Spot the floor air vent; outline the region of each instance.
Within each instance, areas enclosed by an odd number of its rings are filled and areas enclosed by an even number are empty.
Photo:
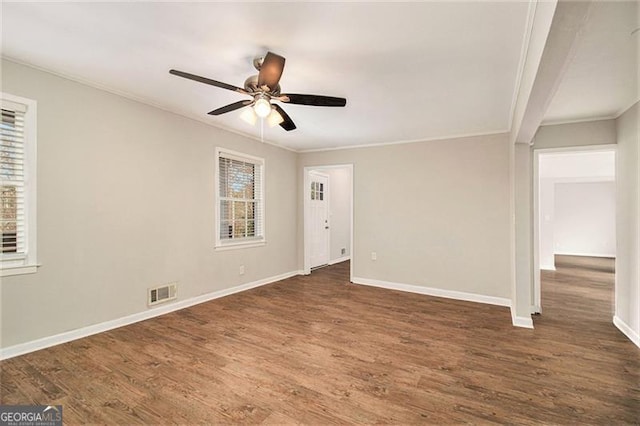
[[[148,300],[148,305],[153,305],[165,302],[169,300],[175,299],[177,296],[177,283],[172,283],[167,285],[149,289]]]

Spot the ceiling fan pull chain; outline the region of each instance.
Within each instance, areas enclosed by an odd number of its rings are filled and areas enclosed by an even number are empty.
[[[260,118],[261,128],[261,142],[264,143],[264,118]]]

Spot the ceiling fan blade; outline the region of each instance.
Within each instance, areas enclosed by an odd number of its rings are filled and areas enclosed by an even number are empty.
[[[245,90],[239,87],[228,84],[214,80],[192,74],[172,69],[169,72],[174,75],[210,85],[229,90],[245,94],[246,92]]]
[[[239,109],[245,106],[249,105],[254,101],[250,100],[242,100],[244,101],[239,101],[219,108],[208,113],[209,115],[213,115],[215,116],[219,115]]]
[[[337,107],[344,107],[346,104],[346,99],[344,98],[317,95],[303,94],[283,94],[279,97],[284,98],[288,98],[288,100],[281,99],[283,101],[292,104],[307,105],[314,106]]]
[[[275,89],[281,77],[285,63],[285,58],[276,54],[269,52],[267,52],[260,69],[258,77],[258,87],[268,86],[270,90]]]
[[[281,127],[287,131],[290,131],[296,129],[296,125],[295,124],[288,115],[280,106],[276,104],[272,104],[276,111],[280,114],[284,121],[280,124]]]

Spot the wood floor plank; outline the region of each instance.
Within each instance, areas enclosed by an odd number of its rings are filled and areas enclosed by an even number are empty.
[[[348,284],[348,262],[317,270],[311,276],[300,276],[202,304],[139,323],[1,362],[0,367],[0,403],[5,404],[63,404],[65,424],[334,424],[640,424],[640,351],[612,325],[614,260],[558,256],[556,271],[542,273],[543,314],[534,318],[535,330],[513,328],[508,308],[445,299]]]

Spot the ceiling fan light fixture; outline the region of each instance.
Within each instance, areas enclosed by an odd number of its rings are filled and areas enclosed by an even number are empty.
[[[257,120],[257,116],[253,108],[249,107],[251,108],[245,108],[245,110],[241,113],[240,118],[247,123],[252,126],[256,125]]]
[[[271,112],[267,118],[268,126],[273,127],[280,124],[285,121],[281,114],[279,114],[277,110],[274,108],[272,108]]]
[[[272,109],[270,103],[267,99],[263,98],[258,98],[260,99],[257,99],[253,107],[254,110],[256,115],[261,118],[265,118],[270,114]]]

